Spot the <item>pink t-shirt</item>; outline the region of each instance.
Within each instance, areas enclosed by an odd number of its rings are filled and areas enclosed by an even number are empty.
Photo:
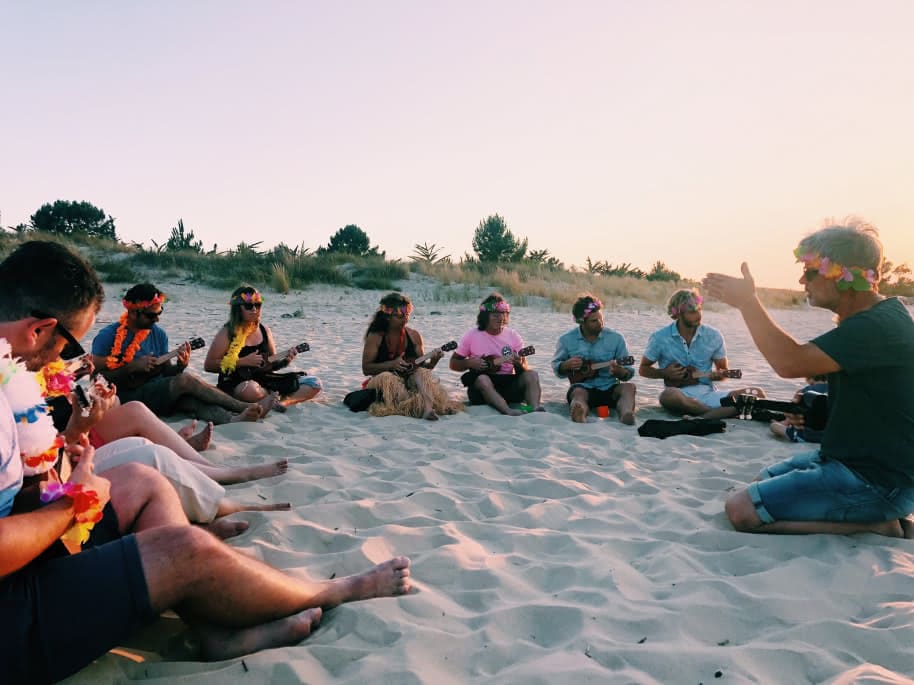
[[[512,328],[505,328],[500,334],[495,335],[473,328],[462,336],[455,353],[463,357],[482,357],[488,355],[502,356],[502,350],[506,347],[510,348],[512,353],[518,351],[523,348],[523,341],[519,334]],[[507,362],[500,367],[498,375],[514,375],[514,368],[512,362]]]

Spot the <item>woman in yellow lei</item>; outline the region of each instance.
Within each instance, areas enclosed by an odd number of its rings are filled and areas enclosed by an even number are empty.
[[[228,322],[219,330],[209,349],[204,365],[206,371],[220,374],[216,387],[242,401],[255,402],[262,399],[272,392],[278,392],[282,397],[278,407],[285,407],[311,399],[319,393],[322,387],[319,379],[313,376],[290,373],[276,374],[273,370],[287,366],[297,354],[293,347],[278,364],[269,364],[268,359],[276,354],[276,345],[270,328],[261,323],[263,296],[252,286],[241,286],[234,291],[230,299],[230,316]]]
[[[363,351],[362,372],[372,377],[364,387],[380,392],[379,399],[370,406],[369,411],[374,416],[398,415],[437,420],[439,414],[452,414],[462,409],[464,405],[451,399],[431,372],[443,355],[443,350],[437,349],[420,365],[414,365],[415,360],[425,355],[423,339],[419,332],[407,326],[413,307],[407,296],[394,292],[383,297],[366,333]]]

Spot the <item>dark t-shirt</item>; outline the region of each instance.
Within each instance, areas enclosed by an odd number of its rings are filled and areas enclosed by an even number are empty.
[[[889,298],[841,322],[838,327],[811,341],[841,366],[841,371],[828,375],[830,406],[829,419],[821,442],[821,455],[840,461],[871,482],[888,487],[914,487],[914,320],[898,298]]]

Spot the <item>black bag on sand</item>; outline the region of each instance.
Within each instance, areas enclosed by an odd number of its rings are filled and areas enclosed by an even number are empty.
[[[372,403],[379,399],[380,395],[376,389],[371,388],[367,388],[354,391],[347,394],[344,398],[343,403],[353,412],[367,411]]]
[[[664,420],[651,419],[644,422],[638,429],[638,434],[643,437],[652,437],[663,439],[676,435],[686,435],[704,436],[716,433],[723,433],[726,429],[726,423],[719,419],[698,419]]]

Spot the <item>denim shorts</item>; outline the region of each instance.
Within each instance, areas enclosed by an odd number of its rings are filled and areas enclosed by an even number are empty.
[[[679,388],[683,394],[704,404],[710,408],[716,408],[721,406],[720,401],[729,396],[731,391],[725,390],[716,390],[709,385],[705,384],[696,384],[698,385],[684,386]]]
[[[748,493],[763,524],[777,521],[817,521],[870,523],[902,518],[914,511],[914,488],[891,488],[869,482],[839,461],[821,457],[818,451],[797,454],[789,459],[762,470],[759,475],[760,480],[749,485]]]

